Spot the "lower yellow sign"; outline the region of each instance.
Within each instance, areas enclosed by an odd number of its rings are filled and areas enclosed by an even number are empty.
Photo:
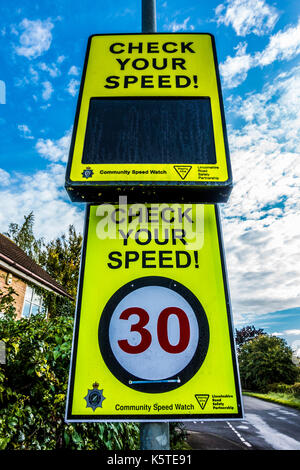
[[[242,405],[235,351],[218,211],[215,205],[185,204],[127,205],[123,198],[119,205],[91,205],[87,207],[87,213],[71,363],[66,416],[66,421],[171,421],[242,418]]]

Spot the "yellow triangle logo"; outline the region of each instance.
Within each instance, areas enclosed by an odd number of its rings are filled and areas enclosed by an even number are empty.
[[[195,397],[200,406],[202,410],[204,409],[207,403],[209,396],[209,394],[196,394]]]
[[[190,171],[192,167],[193,166],[185,165],[174,165],[174,168],[182,180],[184,180],[185,179],[187,175]]]

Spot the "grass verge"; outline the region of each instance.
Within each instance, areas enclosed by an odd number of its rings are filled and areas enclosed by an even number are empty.
[[[267,394],[258,393],[250,392],[243,392],[243,395],[245,395],[259,398],[268,401],[287,406],[300,410],[300,398],[290,394],[280,393],[270,392]]]

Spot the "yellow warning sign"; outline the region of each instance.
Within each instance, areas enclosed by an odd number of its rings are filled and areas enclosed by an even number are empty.
[[[217,206],[180,204],[130,205],[123,200],[117,205],[92,205],[87,207],[85,242],[83,249],[66,414],[66,421],[116,421],[212,419],[242,418],[241,398],[234,344]]]
[[[212,35],[199,33],[157,33],[149,34],[94,35],[89,39],[79,96],[66,177],[66,188],[72,200],[92,202],[105,200],[108,193],[112,197],[112,189],[119,185],[119,191],[127,191],[135,200],[143,200],[142,191],[147,188],[148,201],[154,195],[163,197],[165,201],[178,200],[178,184],[183,195],[196,202],[215,202],[228,200],[232,186],[232,182],[223,106],[214,39]]]

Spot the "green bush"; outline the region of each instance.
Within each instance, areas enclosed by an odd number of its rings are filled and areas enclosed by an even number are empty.
[[[238,357],[241,381],[244,389],[264,393],[268,391],[269,386],[277,381],[291,386],[297,380],[299,371],[292,361],[292,350],[282,338],[264,334],[258,336],[242,345],[239,351]]]
[[[73,318],[69,316],[58,317],[47,320],[39,316],[34,316],[29,319],[15,320],[11,303],[7,302],[6,314],[0,320],[0,339],[5,343],[6,353],[6,364],[0,364],[0,449],[52,450],[59,449],[94,450],[99,449],[118,450],[137,449],[139,444],[139,427],[133,423],[84,423],[68,424],[64,422],[66,396],[73,328]]]
[[[293,393],[295,396],[300,398],[300,382],[296,382],[296,383],[292,385]]]
[[[14,290],[10,289],[7,294],[0,293],[0,311],[6,312],[0,320],[0,340],[5,344],[6,356],[6,364],[0,364],[0,450],[55,450],[59,449],[82,450],[134,450],[139,448],[139,426],[134,423],[87,423],[65,424],[64,417],[73,330],[73,317],[66,314],[45,320],[42,316],[33,316],[29,319],[16,320],[12,294]],[[181,448],[186,438],[186,432],[180,424],[170,423],[170,438],[171,448]]]
[[[275,384],[270,384],[267,388],[267,392],[282,393],[289,393],[290,385],[279,383],[273,383]]]
[[[279,393],[294,395],[296,397],[300,397],[300,383],[298,382],[295,383],[291,385],[279,383],[272,384],[268,386],[268,392],[272,392]]]

